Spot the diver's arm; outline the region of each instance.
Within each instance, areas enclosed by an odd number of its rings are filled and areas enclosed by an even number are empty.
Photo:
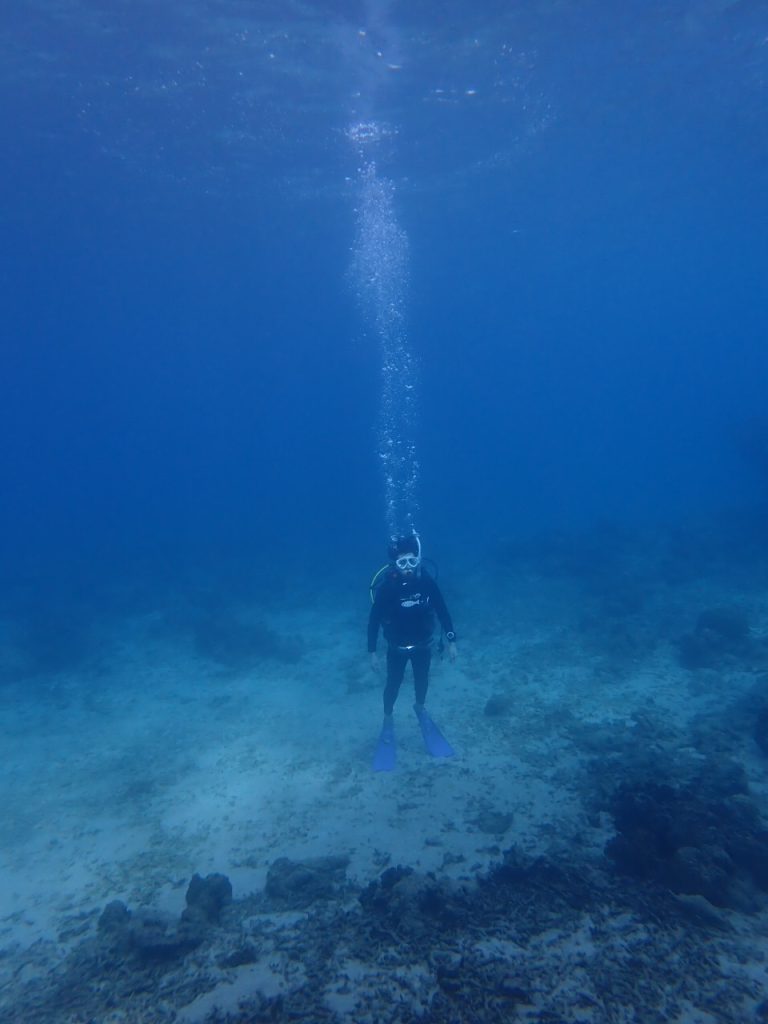
[[[379,629],[382,622],[382,610],[381,591],[376,596],[370,610],[368,625],[368,649],[370,665],[373,672],[378,674],[379,668],[379,659],[376,649]]]
[[[441,626],[449,642],[455,642],[455,632],[451,616],[448,610],[442,594],[436,582],[432,580],[432,598],[433,606]]]
[[[375,599],[371,607],[368,622],[368,650],[369,654],[375,654],[376,650],[378,635],[382,620],[382,609],[381,590],[376,595]]]
[[[457,655],[456,636],[451,615],[448,610],[444,599],[437,583],[433,580],[433,605],[448,642],[448,654],[451,661],[455,660]]]

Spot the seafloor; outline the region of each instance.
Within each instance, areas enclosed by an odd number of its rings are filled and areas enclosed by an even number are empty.
[[[365,658],[366,581],[276,577],[254,597],[203,576],[164,596],[130,589],[97,608],[70,598],[57,609],[10,597],[2,614],[2,880],[0,916],[0,1021],[30,1024],[130,1024],[279,1021],[452,1024],[505,1021],[718,1024],[768,1020],[768,589],[765,538],[751,523],[738,530],[713,527],[631,535],[613,529],[519,545],[498,541],[478,564],[444,563],[441,581],[460,632],[460,659],[435,663],[428,706],[459,752],[453,761],[433,761],[424,753],[407,686],[396,708],[399,766],[393,774],[373,774],[369,765],[380,718],[379,687]]]

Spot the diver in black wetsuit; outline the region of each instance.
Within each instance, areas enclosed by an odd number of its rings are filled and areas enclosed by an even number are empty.
[[[426,698],[436,615],[445,633],[451,662],[457,657],[456,638],[451,617],[436,582],[421,565],[421,545],[418,535],[394,539],[389,548],[391,567],[375,594],[368,625],[368,649],[374,671],[378,671],[377,641],[380,626],[388,643],[387,656],[387,679],[383,697],[385,721],[391,718],[395,701],[409,660],[413,668],[417,714],[422,709]]]

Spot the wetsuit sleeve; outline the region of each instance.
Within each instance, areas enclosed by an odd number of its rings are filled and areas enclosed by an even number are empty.
[[[442,594],[436,582],[433,579],[432,584],[433,591],[432,598],[433,606],[443,631],[447,634],[454,633],[454,628],[451,616],[448,610]]]
[[[379,630],[382,622],[383,604],[381,590],[376,593],[375,599],[371,607],[368,622],[368,653],[375,653]]]

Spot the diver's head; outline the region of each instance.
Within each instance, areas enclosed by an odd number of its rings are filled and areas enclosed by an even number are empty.
[[[392,539],[389,546],[389,554],[390,560],[401,575],[411,575],[417,570],[421,563],[421,544],[419,536],[415,533],[410,535]]]

